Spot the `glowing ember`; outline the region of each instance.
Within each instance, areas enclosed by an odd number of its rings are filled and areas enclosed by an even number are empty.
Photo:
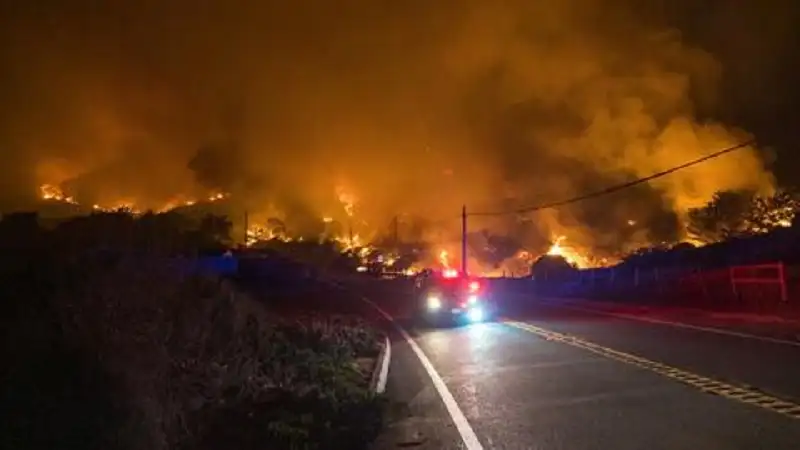
[[[781,193],[773,197],[767,198],[758,197],[752,200],[751,208],[745,221],[745,227],[747,232],[756,234],[767,233],[775,229],[780,228],[791,227],[794,218],[799,208],[798,202],[793,196],[786,193]]]
[[[213,202],[225,199],[230,195],[226,193],[221,193],[217,192],[219,193],[212,193],[208,198],[208,202]]]

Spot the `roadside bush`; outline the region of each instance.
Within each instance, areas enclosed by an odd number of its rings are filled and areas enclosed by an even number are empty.
[[[362,356],[377,356],[381,349],[381,343],[379,333],[362,319],[356,316],[337,315],[333,316],[327,316],[307,313],[291,320],[284,320],[277,322],[277,329],[284,333],[299,345],[304,345],[322,353],[345,351],[347,357]]]
[[[44,261],[16,284],[41,284],[41,307],[36,314],[19,315],[18,326],[6,337],[21,345],[3,386],[3,402],[12,398],[21,414],[0,429],[3,448],[205,449],[218,448],[331,448],[358,448],[370,439],[379,427],[380,401],[367,391],[367,375],[358,358],[376,355],[380,348],[377,334],[362,323],[343,317],[326,318],[318,317],[289,321],[270,316],[259,305],[215,277],[187,274],[179,263],[151,256],[109,251],[54,256]],[[56,423],[62,434],[49,432]]]

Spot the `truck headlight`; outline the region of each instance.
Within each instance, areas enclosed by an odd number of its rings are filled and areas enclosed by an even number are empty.
[[[467,300],[468,305],[475,305],[477,304],[479,300],[477,296],[475,295],[470,295]]]
[[[428,309],[433,310],[437,310],[441,308],[441,299],[435,296],[429,296],[427,299],[427,303]]]
[[[468,318],[470,322],[479,322],[483,320],[484,318],[484,311],[479,307],[472,307],[468,312]]]

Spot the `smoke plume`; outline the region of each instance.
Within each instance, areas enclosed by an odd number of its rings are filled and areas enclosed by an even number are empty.
[[[91,203],[130,197],[146,207],[157,207],[180,195],[200,195],[223,189],[261,220],[268,214],[329,216],[365,231],[379,232],[398,213],[409,217],[402,229],[412,229],[414,217],[443,222],[423,234],[430,240],[449,241],[458,230],[461,204],[477,211],[553,201],[656,172],[749,138],[746,132],[696,118],[695,98],[712,101],[723,69],[711,54],[682,42],[680,34],[657,25],[647,11],[627,9],[617,1],[565,0],[557,2],[501,1],[303,1],[169,1],[53,1],[9,2],[0,13],[3,106],[0,121],[0,160],[5,171],[0,201],[7,207],[18,207],[34,199],[39,183],[59,183]],[[705,203],[717,189],[769,189],[774,182],[756,149],[745,149],[630,191],[530,217],[476,219],[470,227],[528,233],[530,247],[540,247],[559,234],[578,244],[609,252],[681,236],[679,221],[688,208]],[[344,185],[357,200],[350,219],[336,192]]]

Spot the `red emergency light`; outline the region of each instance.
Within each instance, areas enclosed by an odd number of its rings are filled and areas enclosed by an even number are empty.
[[[445,278],[457,278],[459,274],[457,270],[453,269],[445,269],[441,275]]]
[[[477,293],[480,289],[480,283],[477,281],[473,281],[469,283],[469,292],[472,293]]]

